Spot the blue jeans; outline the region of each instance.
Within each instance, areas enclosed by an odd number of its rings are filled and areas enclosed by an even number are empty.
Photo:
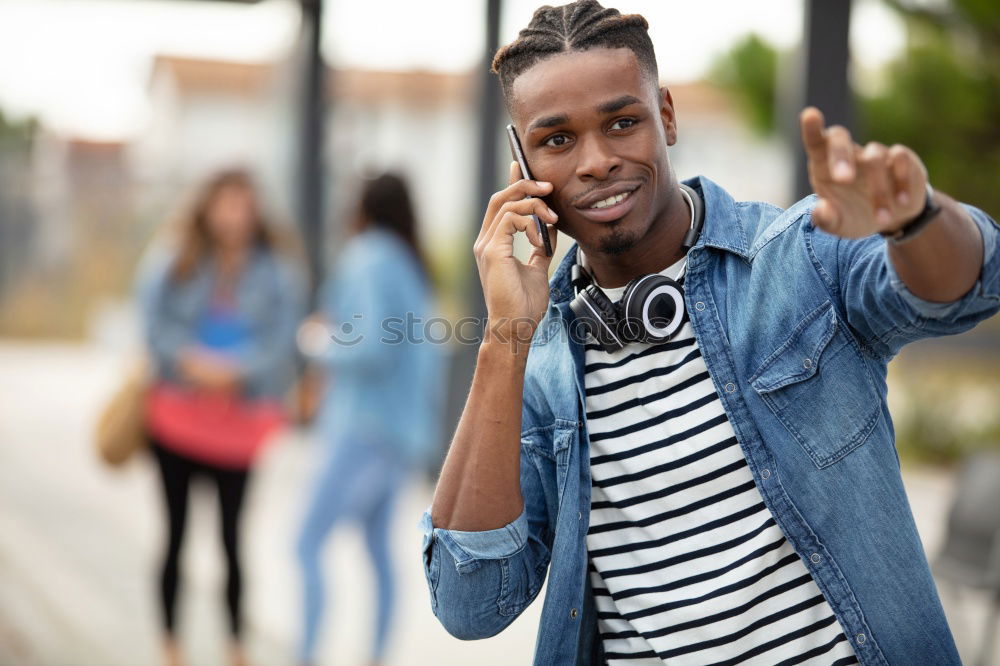
[[[337,524],[347,519],[358,521],[364,530],[366,544],[375,570],[377,586],[376,623],[371,658],[377,661],[383,658],[395,602],[395,584],[389,547],[389,533],[392,511],[398,491],[405,479],[405,469],[382,449],[368,442],[356,441],[337,443],[329,452],[320,470],[310,497],[297,544],[297,553],[303,578],[304,626],[299,647],[299,657],[304,664],[310,662],[314,655],[324,604],[325,581],[320,563],[322,549],[329,533]]]

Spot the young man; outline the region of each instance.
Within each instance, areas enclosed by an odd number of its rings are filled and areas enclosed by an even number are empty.
[[[816,194],[785,211],[761,203],[736,203],[722,188],[702,176],[679,184],[668,157],[679,133],[670,92],[661,87],[645,20],[586,1],[539,9],[517,40],[500,51],[493,62],[535,181],[523,180],[513,164],[509,187],[492,196],[474,249],[491,322],[479,352],[475,378],[425,522],[424,560],[434,612],[451,634],[466,639],[494,636],[516,618],[549,579],[534,658],[537,665],[643,663],[959,664],[904,492],[886,400],[886,363],[907,341],[969,329],[1000,307],[999,228],[986,214],[927,188],[927,174],[918,156],[904,146],[856,145],[843,127],[826,128],[817,109],[804,110],[800,124]],[[577,241],[547,284],[549,262],[530,214]],[[652,279],[665,295],[678,290],[666,278],[682,283],[683,307],[672,310],[642,285]],[[536,247],[525,265],[512,256],[512,237],[522,230]],[[588,322],[593,337],[579,338],[579,322]],[[650,310],[672,324],[658,328]],[[656,333],[684,323],[671,337]]]

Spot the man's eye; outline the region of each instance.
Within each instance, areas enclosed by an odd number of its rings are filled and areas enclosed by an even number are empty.
[[[553,147],[560,147],[564,145],[569,139],[564,135],[554,135],[545,141],[545,145]]]
[[[622,118],[614,122],[611,127],[612,130],[621,130],[628,129],[635,125],[636,123],[635,119],[629,118]]]

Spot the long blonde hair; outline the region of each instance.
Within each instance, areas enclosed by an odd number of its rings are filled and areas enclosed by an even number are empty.
[[[282,229],[265,216],[262,210],[257,187],[249,172],[243,169],[234,168],[220,171],[207,180],[199,189],[187,211],[176,221],[174,230],[178,238],[178,251],[170,273],[172,280],[180,282],[189,279],[197,267],[213,250],[214,243],[208,225],[208,213],[218,194],[226,188],[235,187],[243,189],[250,198],[254,221],[254,245],[269,252],[297,256],[299,247],[296,237],[287,224]]]

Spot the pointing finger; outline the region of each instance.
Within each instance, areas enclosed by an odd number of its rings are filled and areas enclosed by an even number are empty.
[[[825,157],[826,145],[824,134],[824,115],[815,107],[808,107],[800,113],[800,127],[803,144],[808,155],[819,159]]]
[[[828,155],[827,159],[829,171],[834,181],[846,184],[852,182],[855,176],[854,145],[849,131],[842,126],[830,126],[826,131],[828,146],[827,151]]]

